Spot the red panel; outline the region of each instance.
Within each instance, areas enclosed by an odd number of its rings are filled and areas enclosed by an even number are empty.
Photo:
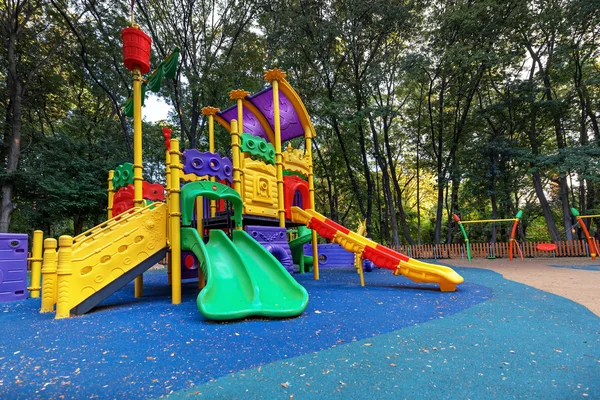
[[[294,196],[297,191],[300,191],[302,198],[302,208],[306,209],[310,208],[310,197],[308,185],[308,182],[295,175],[290,176],[284,176],[284,206],[286,217],[287,219],[291,219],[291,207],[293,203]]]
[[[380,244],[377,244],[376,248],[380,251],[400,260],[407,261],[411,260],[410,259],[410,258],[404,255],[386,247]]]
[[[369,246],[365,246],[362,256],[372,261],[376,265],[380,267],[395,270],[399,263],[399,259],[392,256],[383,252],[378,249]]]
[[[319,235],[330,240],[332,240],[337,230],[333,228],[327,224],[313,217],[309,222],[308,227],[315,230]]]
[[[164,187],[158,183],[154,184],[151,184],[145,181],[142,182],[143,198],[145,199],[155,201],[164,201]]]
[[[350,231],[350,230],[339,224],[329,219],[326,219],[326,222],[331,226],[344,233],[344,234],[348,234]]]

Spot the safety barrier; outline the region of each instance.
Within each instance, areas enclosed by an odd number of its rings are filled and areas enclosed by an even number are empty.
[[[464,244],[453,243],[453,244],[428,244],[409,246],[411,245],[392,246],[395,251],[405,254],[410,257],[419,259],[434,259],[467,258],[466,249]],[[554,251],[539,251],[536,246],[545,242],[520,242],[522,252],[524,258],[547,257],[590,257],[589,247],[587,240],[574,240],[572,241],[563,241],[554,243],[558,248]],[[473,258],[508,258],[509,254],[509,242],[498,242],[496,243],[471,243],[471,253]],[[513,256],[518,257],[519,255],[515,247]]]

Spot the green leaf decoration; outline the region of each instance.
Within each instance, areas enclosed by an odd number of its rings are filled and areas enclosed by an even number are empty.
[[[162,83],[163,77],[163,71],[162,64],[164,63],[160,63],[158,67],[151,75],[148,80],[148,87],[152,92],[156,93],[160,91]]]
[[[304,180],[308,180],[307,176],[301,173],[296,171],[284,170],[283,171],[283,176],[297,176]]]
[[[253,157],[259,159],[268,164],[275,165],[275,150],[272,144],[268,142],[263,138],[252,135],[248,133],[244,133],[240,135],[241,143],[241,150],[244,152],[249,154]]]
[[[124,111],[125,115],[129,117],[133,117],[134,113],[133,100],[133,96],[130,96],[124,105]],[[147,84],[143,82],[142,87],[142,97],[141,95],[142,103],[142,107],[144,106],[147,88]]]
[[[134,183],[134,172],[132,163],[124,163],[115,168],[113,180],[113,187],[115,192],[121,188]]]
[[[179,56],[180,52],[180,48],[176,47],[170,55],[161,63],[165,78],[170,79],[174,78],[176,74],[178,63]]]
[[[127,117],[133,117],[133,97],[129,97],[125,104],[124,105],[124,112]]]

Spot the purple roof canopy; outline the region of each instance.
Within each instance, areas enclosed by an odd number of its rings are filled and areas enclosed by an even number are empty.
[[[304,135],[304,130],[297,112],[285,94],[280,90],[279,94],[281,138],[282,142]],[[273,99],[272,86],[253,95],[246,97],[246,100],[253,104],[265,118],[274,133]],[[264,138],[268,141],[268,138],[264,129],[257,118],[249,109],[244,106],[243,111],[244,125],[243,132]],[[227,109],[217,114],[230,124],[232,119],[237,119],[237,105],[233,105]]]

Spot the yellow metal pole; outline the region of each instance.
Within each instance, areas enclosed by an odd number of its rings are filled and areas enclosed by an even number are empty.
[[[142,175],[143,166],[142,161],[142,90],[142,75],[139,67],[135,67],[132,76],[133,81],[134,119],[134,135],[133,139],[134,155],[134,206],[140,208],[144,206],[142,183],[143,180]],[[143,274],[135,278],[135,298],[143,297]]]
[[[230,123],[231,125],[231,129],[230,133],[231,137],[232,157],[233,175],[233,185],[234,189],[241,195],[241,181],[240,177],[241,173],[240,168],[240,140],[239,136],[237,120],[233,119]]]
[[[482,223],[501,222],[515,221],[516,219],[514,218],[510,218],[512,219],[498,219],[482,220],[462,221],[460,221],[460,223],[465,224]]]
[[[57,289],[58,297],[57,301],[55,319],[70,318],[69,300],[70,296],[70,285],[72,277],[72,265],[71,267],[73,238],[70,236],[64,235],[59,238],[59,244],[57,273]]]
[[[600,217],[600,214],[596,215],[590,215],[580,216],[578,217],[582,219],[591,218],[596,218]]]
[[[143,207],[142,180],[143,182],[142,173],[143,169],[142,158],[142,103],[141,99],[142,93],[142,76],[139,68],[137,66],[133,72],[133,80],[134,120],[134,135],[133,139],[134,155],[134,201],[135,207]]]
[[[171,184],[170,207],[171,243],[171,255],[170,259],[171,265],[172,304],[181,304],[181,254],[180,221],[181,214],[180,205],[180,186],[179,188],[181,164],[180,163],[179,140],[175,139],[171,141],[170,159],[171,163]]]
[[[204,210],[204,198],[202,197],[197,197],[196,200],[196,212],[197,226],[197,230],[201,238],[205,237],[204,236],[203,222]]]
[[[30,259],[31,265],[31,284],[28,288],[31,298],[40,298],[40,292],[42,257],[43,235],[43,231],[39,230],[35,230],[33,234],[32,247],[32,254]]]
[[[202,110],[202,114],[208,116],[209,140],[209,150],[212,154],[215,152],[214,137],[214,115],[219,112],[219,109],[214,107],[203,107]],[[210,218],[215,217],[216,213],[216,200],[210,200]],[[212,182],[215,182],[215,177],[212,176],[208,179]]]
[[[44,240],[44,246],[43,263],[41,272],[43,277],[42,284],[42,295],[41,306],[40,313],[52,312],[57,299],[57,254],[56,250],[57,246],[57,241],[53,238],[48,238]]]
[[[170,153],[167,148],[165,159],[166,179],[165,189],[166,193],[166,200],[167,210],[170,210],[171,175],[170,168]],[[171,270],[172,272],[171,258],[169,253],[167,253],[167,265],[168,285],[171,285]],[[170,246],[171,240],[171,234],[170,221],[167,225],[167,245]]]
[[[113,182],[114,174],[114,170],[109,170],[108,175],[108,197],[107,216],[109,220],[113,217],[112,213],[114,198],[114,189]]]
[[[314,179],[312,149],[312,133],[308,125],[305,129],[305,158],[308,164],[308,175],[309,197],[309,204],[311,209],[315,210]],[[319,280],[319,258],[318,251],[317,234],[315,230],[312,230],[312,236],[311,241],[313,253],[313,270],[314,280]]]
[[[237,116],[238,132],[240,135],[244,133],[243,110],[243,99],[251,93],[241,89],[237,89],[231,91],[229,96],[230,100],[235,100],[237,105]],[[241,187],[244,188],[244,182],[245,176],[244,172],[245,164],[245,153],[240,151],[239,160],[240,177]],[[243,190],[239,193],[243,201],[244,199],[245,190]]]
[[[273,89],[274,128],[275,138],[276,164],[277,190],[279,223],[280,227],[285,227],[284,191],[283,172],[283,159],[282,152],[281,129],[280,113],[279,94],[279,79],[284,79],[285,75],[282,71],[276,70],[271,70],[279,72],[270,76]]]

